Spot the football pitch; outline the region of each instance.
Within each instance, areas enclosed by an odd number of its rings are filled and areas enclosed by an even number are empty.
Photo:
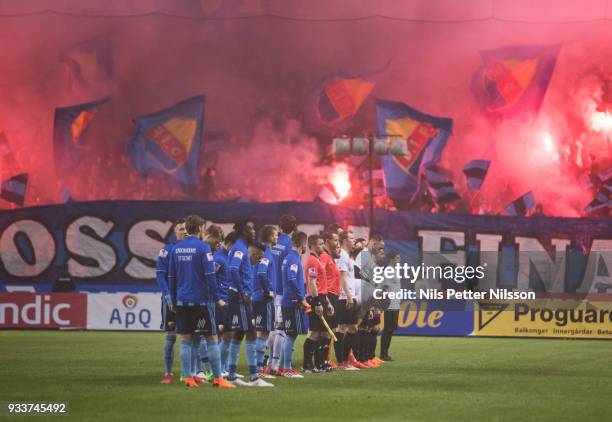
[[[395,360],[373,369],[307,375],[305,379],[274,379],[275,388],[240,388],[233,390],[217,390],[208,385],[188,390],[178,383],[168,386],[158,384],[162,374],[163,333],[16,331],[4,331],[0,336],[0,359],[2,363],[0,401],[69,401],[71,420],[108,420],[170,421],[183,420],[251,421],[368,421],[463,420],[478,421],[509,420],[610,420],[612,412],[612,342],[590,341],[514,339],[400,337],[393,340],[391,354]],[[301,365],[301,341],[296,347],[297,367]],[[175,351],[175,374],[179,373],[177,344]],[[240,372],[245,373],[243,346]]]

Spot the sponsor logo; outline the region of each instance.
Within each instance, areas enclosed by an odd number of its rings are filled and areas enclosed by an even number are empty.
[[[87,305],[86,294],[76,293],[37,294],[32,293],[11,293],[7,294],[0,294],[0,328],[82,328],[86,326]]]
[[[526,337],[555,337],[578,338],[612,338],[612,302],[600,302],[557,300],[536,300],[527,301],[478,302],[475,314],[475,334],[483,336]]]
[[[168,254],[168,251],[162,248],[160,251],[158,256],[162,258],[166,258]]]
[[[234,256],[235,257],[239,259],[242,259],[243,257],[243,252],[238,250],[239,251],[235,251]]]
[[[153,317],[150,308],[151,299],[146,299],[147,296],[140,297],[136,294],[102,294],[90,294],[89,303],[90,311],[89,316],[88,327],[102,329],[153,329],[152,321]]]
[[[494,320],[498,316],[509,306],[509,304],[497,303],[481,303],[479,307],[478,314],[478,328],[481,330]]]
[[[134,309],[138,304],[138,298],[136,295],[128,294],[123,297],[122,302],[124,306],[128,309]]]
[[[292,264],[290,267],[290,271],[295,272],[299,271],[298,270],[298,265],[296,264]]]
[[[269,264],[269,260],[266,258],[262,258],[260,261],[260,263],[266,266],[270,265]]]
[[[199,318],[197,324],[197,329],[202,330],[206,327],[206,318]]]
[[[422,335],[467,335],[471,334],[474,328],[474,311],[471,302],[463,301],[458,301],[434,300],[430,301],[422,300],[409,300],[402,303],[399,310],[397,334]]]

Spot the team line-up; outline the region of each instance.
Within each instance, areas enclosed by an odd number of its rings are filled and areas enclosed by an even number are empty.
[[[357,370],[376,367],[392,359],[388,354],[393,332],[397,326],[400,300],[375,301],[369,287],[376,267],[386,264],[393,266],[400,262],[400,254],[394,251],[385,256],[383,237],[372,235],[368,242],[363,239],[355,239],[353,232],[331,223],[320,235],[309,236],[298,230],[296,218],[291,215],[282,215],[278,227],[271,225],[261,227],[257,236],[254,222],[247,220],[236,223],[231,233],[225,235],[219,226],[209,225],[199,216],[191,215],[174,223],[175,242],[162,247],[157,260],[157,281],[162,293],[162,329],[167,332],[163,349],[165,370],[161,384],[171,384],[173,380],[174,347],[177,334],[180,338],[181,383],[190,388],[211,382],[213,386],[222,388],[251,387],[274,387],[270,380],[278,376],[295,379],[304,378],[303,373],[327,372],[338,369]],[[303,346],[302,372],[292,368],[296,337],[301,334],[308,334]],[[236,372],[243,340],[246,345],[246,359],[248,366],[248,378]],[[400,279],[387,278],[383,288],[390,290],[400,290]],[[381,338],[380,357],[375,356],[383,309],[384,327]],[[332,347],[336,362],[332,359]]]

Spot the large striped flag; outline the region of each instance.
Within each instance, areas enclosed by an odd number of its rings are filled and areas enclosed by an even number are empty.
[[[160,172],[179,182],[184,191],[188,191],[196,187],[198,182],[198,171],[201,140],[204,122],[203,117],[205,96],[195,96],[158,112],[134,118],[136,127],[128,145],[126,152],[137,172],[144,176],[151,172]]]
[[[407,139],[408,153],[402,156],[387,155],[383,157],[383,165],[385,181],[385,186],[388,196],[394,199],[410,199],[420,188],[420,181],[425,169],[437,163],[441,158],[442,152],[452,132],[452,119],[428,115],[400,102],[377,100],[376,105],[378,130],[380,135]]]
[[[0,196],[7,201],[14,203],[20,206],[24,205],[26,196],[28,181],[28,173],[22,173],[2,181],[1,186]]]
[[[483,113],[488,116],[499,117],[506,117],[526,113],[537,115],[546,93],[552,76],[560,49],[559,45],[547,46],[509,46],[481,52],[482,64],[474,74],[471,84],[472,91]]]

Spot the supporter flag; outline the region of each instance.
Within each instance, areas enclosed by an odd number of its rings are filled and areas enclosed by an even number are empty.
[[[22,207],[25,201],[28,180],[28,173],[22,173],[2,181],[1,187],[0,196],[7,201],[14,203]]]
[[[472,78],[471,89],[484,114],[493,117],[507,117],[527,112],[537,115],[544,98],[553,73],[560,49],[559,44],[550,46],[510,46],[481,52],[482,63]]]
[[[111,44],[109,37],[102,36],[80,43],[62,56],[62,60],[66,68],[70,85],[74,88],[75,84],[82,84],[86,86],[111,80],[113,75],[113,65]]]
[[[425,169],[425,179],[427,180],[429,187],[428,189],[433,199],[440,204],[453,202],[460,199],[460,197],[456,190],[450,177],[445,173],[449,173],[436,166],[432,166]]]
[[[145,176],[150,172],[162,172],[181,184],[182,188],[187,191],[197,187],[200,147],[203,128],[204,96],[196,96],[168,108],[155,113],[135,118],[135,130],[129,142],[126,153],[138,173]]]
[[[382,68],[366,72],[358,76],[347,76],[339,74],[325,79],[315,90],[311,95],[308,101],[305,114],[307,127],[317,130],[322,129],[334,133],[338,133],[348,128],[352,119],[373,90],[379,78],[390,67],[391,61],[390,59]]]
[[[468,163],[464,166],[463,171],[467,179],[467,185],[468,189],[476,190],[481,188],[489,168],[491,162],[488,160],[473,160]]]
[[[327,79],[321,84],[317,88],[308,100],[305,112],[305,117],[306,125],[310,130],[324,131],[332,133],[340,133],[349,127],[352,119],[371,92],[375,85],[373,81],[360,78],[345,78],[336,77]]]
[[[408,140],[408,154],[401,156],[387,155],[383,157],[383,165],[386,191],[389,197],[397,199],[410,198],[420,189],[420,180],[425,168],[432,166],[440,160],[442,152],[452,132],[452,119],[430,116],[399,102],[376,100],[378,132],[381,136],[399,136]]]
[[[515,200],[507,206],[504,210],[508,215],[513,216],[525,216],[527,212],[535,207],[535,199],[531,191],[522,196]]]
[[[106,98],[97,101],[56,109],[54,121],[54,150],[55,166],[57,174],[61,176],[75,168],[80,163],[85,138],[89,127],[100,107],[110,99]]]
[[[601,185],[598,190],[593,200],[585,207],[584,212],[592,212],[610,207],[612,207],[612,201],[611,197],[612,193],[612,178],[609,174],[606,179],[600,178],[602,181],[605,180]],[[606,177],[604,173],[604,177]]]

